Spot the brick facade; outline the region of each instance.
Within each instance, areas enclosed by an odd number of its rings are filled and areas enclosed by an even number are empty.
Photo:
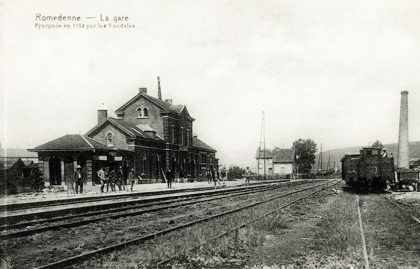
[[[98,123],[84,135],[66,135],[37,147],[31,151],[38,152],[40,169],[44,176],[46,184],[69,186],[72,184],[72,176],[76,166],[81,165],[86,177],[86,184],[91,186],[99,182],[96,171],[106,166],[116,170],[120,165],[127,175],[129,169],[133,168],[136,174],[151,182],[162,182],[164,173],[170,168],[174,170],[176,177],[186,177],[192,179],[205,178],[209,170],[217,171],[218,163],[215,155],[216,151],[197,138],[193,136],[193,119],[184,105],[173,105],[168,101],[163,101],[146,94],[144,87],[137,95],[115,111],[117,118],[108,117],[108,111],[103,108],[98,111]]]

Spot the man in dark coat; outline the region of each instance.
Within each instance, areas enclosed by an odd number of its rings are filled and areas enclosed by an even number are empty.
[[[84,192],[83,191],[84,175],[84,173],[82,171],[81,166],[77,164],[76,169],[73,175],[73,179],[75,183],[75,189],[76,193],[78,193],[79,185],[80,187],[80,193]]]
[[[123,171],[122,166],[119,166],[118,170],[117,171],[117,185],[120,191],[123,190],[125,190],[124,176],[124,172]]]
[[[166,176],[167,184],[168,188],[171,188],[172,187],[172,183],[174,179],[174,172],[169,168],[167,171]]]

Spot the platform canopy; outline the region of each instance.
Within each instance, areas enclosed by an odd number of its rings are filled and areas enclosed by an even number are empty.
[[[110,151],[112,150],[105,145],[95,140],[84,135],[78,134],[68,134],[53,140],[29,150],[33,152],[54,151]]]

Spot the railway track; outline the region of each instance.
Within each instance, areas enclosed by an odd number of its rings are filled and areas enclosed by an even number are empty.
[[[340,182],[325,182],[316,185],[272,196],[264,199],[260,201],[251,203],[234,209],[229,210],[206,217],[158,231],[153,232],[144,236],[139,237],[116,244],[95,250],[71,257],[58,261],[38,267],[39,268],[66,268],[80,262],[91,259],[93,257],[122,249],[130,245],[134,245],[143,243],[147,241],[166,234],[177,231],[202,223],[208,222],[214,219],[230,215],[243,210],[250,209],[259,205],[266,204],[277,199],[312,190],[319,188],[319,191],[323,190],[339,183]],[[313,192],[304,196],[305,198],[317,192]],[[303,197],[295,201],[301,200]]]
[[[200,191],[205,191],[214,189],[214,187],[199,187],[201,188],[181,189],[174,189],[157,191],[141,192],[127,193],[123,193],[107,195],[99,196],[81,197],[77,197],[68,199],[50,200],[45,201],[29,202],[10,204],[0,205],[0,212],[12,211],[19,210],[41,208],[52,206],[81,204],[82,203],[93,202],[109,200],[117,200],[130,198],[135,199],[141,197],[181,193],[195,192]],[[252,183],[251,186],[271,184],[272,183],[285,183],[290,181],[288,180],[273,180],[271,181],[264,181]],[[234,187],[228,187],[231,188],[236,188]]]
[[[396,207],[400,209],[401,213],[402,212],[409,217],[415,222],[419,224],[420,226],[420,219],[415,216],[412,214],[405,208],[403,206],[407,207],[410,207],[410,205],[404,203],[394,199],[390,197],[385,195],[381,195],[381,197],[382,197],[388,201]],[[404,205],[402,206],[400,205]]]
[[[367,249],[365,235],[364,231],[362,218],[361,213],[360,204],[359,195],[356,195],[356,200],[358,216],[359,226],[360,234],[361,238],[363,255],[365,264],[365,269],[369,269],[370,268],[368,255],[367,253]]]
[[[40,210],[39,212],[38,208],[33,208],[33,210],[15,213],[17,211],[12,211],[8,212],[7,216],[0,218],[0,230],[7,230],[7,227],[19,223],[17,222],[27,221],[27,222],[40,219],[52,219],[58,216],[72,215],[85,213],[91,211],[99,211],[108,209],[129,207],[128,206],[153,202],[160,201],[167,199],[173,199],[176,197],[191,198],[210,194],[225,193],[241,189],[254,189],[262,188],[275,183],[268,183],[266,184],[257,184],[250,186],[231,188],[214,189],[196,192],[190,192],[172,195],[152,197],[130,198],[126,200],[120,199],[114,201],[107,199],[98,201],[90,202],[86,204],[73,205],[71,204],[64,208],[59,207],[54,204],[53,208]],[[285,184],[283,182],[277,183],[281,185],[296,184],[303,184],[309,181],[300,181],[293,183],[289,182]]]
[[[369,269],[370,267],[370,261],[369,256],[367,252],[367,246],[365,234],[366,232],[364,229],[362,218],[360,201],[359,200],[359,195],[357,195],[356,198],[357,204],[357,208],[359,220],[359,227],[361,238],[362,246],[364,261],[364,267],[365,269]],[[404,203],[396,200],[384,194],[379,194],[378,196],[382,197],[384,200],[391,204],[395,207],[406,216],[415,223],[420,225],[420,220],[410,212],[411,211],[406,208],[411,206],[409,205]]]
[[[303,197],[296,199],[281,206],[275,209],[261,215],[248,221],[233,227],[227,229],[206,241],[197,245],[191,247],[177,254],[156,263],[156,268],[164,268],[167,264],[181,256],[199,249],[204,246],[209,244],[223,237],[225,237],[234,232],[236,232],[240,229],[250,225],[278,212],[292,205],[296,204],[296,203],[316,194],[324,190],[333,187],[340,182],[337,182],[308,194]]]
[[[11,225],[2,226],[3,231],[8,231],[23,228],[23,230],[14,231],[6,233],[0,234],[0,239],[4,240],[7,239],[27,236],[47,231],[80,226],[96,222],[107,219],[113,219],[150,213],[172,208],[217,200],[223,198],[240,196],[272,190],[285,187],[284,185],[269,185],[267,186],[261,186],[248,189],[231,189],[222,193],[217,192],[193,197],[173,197],[161,197],[165,199],[159,201],[143,204],[132,205],[120,208],[109,209],[86,213],[72,215],[47,219],[22,222]],[[42,224],[49,224],[46,226],[25,228],[29,226],[36,226]],[[299,182],[296,186],[308,183],[309,182]]]

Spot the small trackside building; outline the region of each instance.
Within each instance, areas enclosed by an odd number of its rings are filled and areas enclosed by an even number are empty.
[[[276,146],[273,150],[265,149],[258,149],[257,152],[256,157],[258,169],[258,175],[260,176],[264,175],[264,166],[265,168],[265,176],[272,176],[284,178],[292,178],[296,171],[296,154],[294,149],[281,149]]]
[[[278,149],[278,148],[273,150],[273,173],[282,177],[289,178],[293,178],[293,175],[295,171],[296,156],[295,151],[294,149]]]

